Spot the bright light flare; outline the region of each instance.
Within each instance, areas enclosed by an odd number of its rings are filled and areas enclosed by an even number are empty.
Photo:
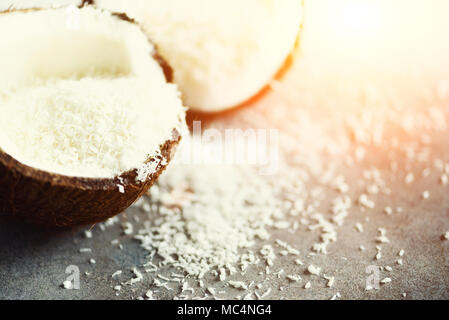
[[[346,30],[344,31],[348,34],[368,35],[379,31],[382,25],[382,11],[378,4],[380,3],[374,1],[366,2],[362,1],[352,1],[343,4],[341,8],[342,21],[342,25]]]
[[[449,69],[449,0],[431,0],[427,1],[409,0],[305,0],[305,15],[304,32],[302,44],[303,54],[320,60],[333,66],[353,66],[378,70],[409,69],[419,66],[441,71],[443,67]]]

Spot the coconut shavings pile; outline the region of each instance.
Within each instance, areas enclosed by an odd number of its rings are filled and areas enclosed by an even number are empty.
[[[447,256],[447,231],[449,226],[442,207],[449,182],[449,155],[447,151],[449,81],[445,80],[426,85],[418,79],[402,92],[399,88],[382,87],[378,82],[355,84],[350,75],[338,74],[338,84],[315,63],[305,61],[296,65],[296,78],[272,83],[273,92],[255,107],[240,111],[238,116],[243,122],[242,127],[279,127],[280,141],[279,169],[274,175],[262,176],[257,167],[249,165],[216,166],[172,163],[148,195],[137,202],[128,214],[99,225],[104,229],[122,225],[123,236],[111,245],[120,248],[120,242],[137,240],[147,254],[144,263],[130,268],[119,266],[123,273],[110,281],[118,296],[139,299],[243,299],[298,298],[341,299],[358,297],[381,298],[387,295],[398,299],[425,297],[419,288],[422,278],[428,283],[435,280],[429,276],[429,258],[433,272],[443,275]],[[420,228],[432,219],[442,222],[438,228]],[[378,272],[378,284],[366,281],[371,272]],[[224,120],[213,127],[228,127]],[[302,107],[292,108],[300,100]]]
[[[163,263],[178,267],[189,275],[201,278],[210,270],[222,268],[228,265],[236,265],[241,259],[240,250],[253,248],[256,238],[264,239],[268,237],[266,226],[274,223],[272,216],[282,203],[266,182],[254,172],[237,167],[215,166],[208,167],[188,166],[175,166],[161,181],[157,187],[151,189],[151,201],[160,204],[149,211],[161,217],[145,228],[138,231],[136,238],[142,242],[142,246],[150,252],[155,250],[158,255],[163,258]]]

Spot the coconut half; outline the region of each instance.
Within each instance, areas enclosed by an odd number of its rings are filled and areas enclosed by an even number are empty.
[[[302,0],[228,0],[224,1],[218,0],[94,0],[95,5],[117,12],[123,12],[142,23],[144,29],[156,43],[160,52],[174,69],[174,79],[182,91],[184,103],[196,111],[215,112],[240,105],[254,96],[264,88],[284,65],[287,58],[293,50],[298,37],[302,20]]]
[[[91,223],[104,220],[124,210],[151,186],[165,167],[185,125],[185,111],[176,85],[168,82],[170,73],[166,64],[161,65],[161,60],[152,44],[138,26],[124,17],[91,7],[78,8],[73,6],[66,8],[16,11],[0,14],[0,36],[2,40],[0,55],[0,165],[0,212],[20,217],[26,220],[50,225],[69,226]]]

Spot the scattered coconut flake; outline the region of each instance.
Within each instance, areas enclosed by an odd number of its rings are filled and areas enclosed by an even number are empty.
[[[118,270],[114,272],[111,277],[113,278],[122,274],[122,270]]]
[[[286,278],[291,281],[293,282],[297,282],[302,280],[302,278],[298,275],[287,275]]]
[[[126,235],[132,235],[133,233],[133,225],[129,222],[125,222],[122,224],[123,232]]]
[[[225,281],[226,279],[226,270],[224,268],[220,268],[219,279],[221,281]]]
[[[381,248],[380,246],[376,246],[377,252],[375,258],[376,260],[380,260],[382,257]]]
[[[448,175],[444,173],[444,174],[441,175],[440,179],[440,183],[445,186],[446,185],[448,184],[449,180],[449,179]]]
[[[332,296],[330,300],[336,300],[341,297],[341,295],[338,291],[336,294]]]
[[[208,287],[207,290],[212,296],[215,296],[216,294],[216,290],[214,288],[210,287]]]
[[[65,281],[64,281],[62,285],[64,289],[72,289],[73,287],[73,283],[71,281],[67,280]]]
[[[386,235],[386,230],[383,228],[379,228],[378,231],[380,234],[381,235],[376,238],[376,241],[379,243],[389,243],[390,241]]]
[[[408,173],[405,178],[405,183],[408,184],[412,183],[414,180],[414,174],[412,173]]]
[[[391,215],[393,213],[393,209],[390,207],[388,206],[384,208],[384,213],[388,214],[386,215]]]
[[[308,272],[313,275],[319,275],[321,271],[321,268],[313,266],[314,265],[309,265],[309,267],[307,269]]]
[[[363,207],[371,209],[375,207],[375,203],[371,200],[369,200],[367,195],[365,194],[361,194],[358,200],[358,203]]]
[[[146,298],[150,300],[153,300],[154,299],[153,295],[153,291],[152,290],[148,290],[145,294]]]
[[[246,284],[242,281],[234,281],[230,280],[229,282],[228,280],[228,284],[233,287],[237,289],[247,290],[248,288]]]
[[[449,231],[448,231],[443,235],[443,239],[448,240],[449,240]]]
[[[294,255],[296,256],[300,254],[300,252],[296,249],[289,245],[289,244],[278,239],[277,238],[276,242],[279,246],[286,249],[285,251],[287,255],[288,254]]]
[[[298,265],[304,265],[304,263],[299,259],[295,259],[295,263]]]
[[[323,275],[323,277],[327,280],[328,280],[327,284],[325,285],[330,288],[333,286],[333,285],[335,281],[335,277],[331,276],[329,276]]]
[[[358,232],[362,233],[364,230],[363,226],[362,224],[358,222],[358,223],[355,224],[355,227]]]

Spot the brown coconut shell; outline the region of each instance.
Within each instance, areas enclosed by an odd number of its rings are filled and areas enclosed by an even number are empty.
[[[166,167],[160,160],[164,158],[169,162],[176,146],[180,140],[180,135],[177,130],[173,130],[173,138],[165,143],[161,148],[161,156],[149,159],[146,163],[159,162],[154,173],[149,175],[145,182],[136,181],[137,170],[129,171],[113,179],[103,179],[72,177],[46,172],[22,164],[4,152],[0,151],[0,216],[19,219],[26,222],[49,226],[68,227],[92,224],[103,221],[120,213],[131,205],[151,187]],[[124,186],[124,193],[120,192],[118,185]]]
[[[131,205],[151,187],[164,170],[171,159],[177,145],[181,138],[180,132],[174,128],[172,132],[172,137],[160,147],[160,155],[147,160],[146,163],[158,162],[154,172],[143,182],[136,180],[137,174],[137,169],[126,172],[113,179],[71,177],[43,171],[23,164],[4,152],[0,148],[0,217],[17,219],[21,221],[53,227],[69,227],[87,225],[103,221],[122,212]],[[160,64],[168,82],[172,82],[172,69],[156,51],[153,56]],[[136,23],[123,14],[118,14],[114,16],[131,23]],[[119,185],[124,186],[124,193],[120,192]]]

